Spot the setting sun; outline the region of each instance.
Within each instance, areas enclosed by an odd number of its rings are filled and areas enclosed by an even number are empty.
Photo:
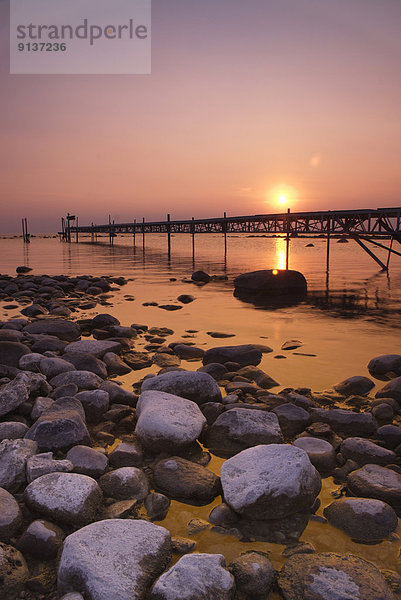
[[[278,198],[278,203],[281,204],[286,204],[287,202],[287,198],[286,194],[280,194]]]

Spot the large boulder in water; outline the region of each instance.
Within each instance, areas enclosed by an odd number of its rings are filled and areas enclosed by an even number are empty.
[[[54,336],[64,341],[71,342],[79,338],[81,334],[81,330],[78,324],[74,323],[74,322],[61,319],[40,319],[31,323],[24,327],[24,332],[32,334],[41,334]]]
[[[369,373],[377,379],[384,380],[389,380],[396,377],[401,376],[401,355],[395,354],[390,354],[388,355],[381,355],[374,358],[368,363],[368,367]]]
[[[352,472],[348,475],[347,480],[348,487],[351,493],[360,497],[375,498],[389,504],[396,509],[401,509],[401,475],[393,470],[374,464],[368,464]]]
[[[305,278],[300,272],[292,270],[286,270],[271,269],[267,270],[260,270],[242,274],[235,278],[234,283],[235,291],[235,295],[243,299],[262,298],[292,297],[300,299],[306,295],[307,289],[307,283]]]
[[[156,390],[184,398],[195,402],[200,405],[209,402],[221,402],[222,398],[220,390],[214,378],[207,373],[186,371],[171,371],[145,380],[142,385],[141,391]]]
[[[258,445],[243,451],[226,461],[221,467],[221,480],[225,501],[234,511],[251,519],[279,519],[295,513],[309,510],[312,506],[321,489],[321,477],[310,461],[306,452],[294,446],[285,444]]]
[[[203,358],[203,365],[207,365],[211,363],[219,363],[224,364],[228,362],[233,362],[237,363],[242,367],[250,365],[257,365],[261,362],[262,356],[262,351],[254,345],[248,345],[226,346],[210,348],[206,351]]]

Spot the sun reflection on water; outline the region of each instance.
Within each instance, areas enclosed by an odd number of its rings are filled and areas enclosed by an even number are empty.
[[[286,239],[281,237],[282,238],[275,238],[275,255],[274,268],[281,270],[286,269]]]

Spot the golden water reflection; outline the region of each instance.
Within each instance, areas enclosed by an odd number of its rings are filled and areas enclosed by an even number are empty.
[[[275,238],[275,254],[274,267],[280,270],[286,270],[286,238],[282,237],[278,237],[280,238]]]

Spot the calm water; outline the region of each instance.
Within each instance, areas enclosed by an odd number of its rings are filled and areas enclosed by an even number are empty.
[[[171,327],[176,332],[168,341],[179,341],[188,329],[197,330],[193,340],[198,346],[209,347],[219,345],[249,343],[263,343],[272,347],[275,352],[264,355],[260,367],[283,386],[310,386],[315,392],[330,389],[339,381],[353,375],[369,375],[366,365],[372,357],[385,353],[401,353],[399,330],[401,315],[401,258],[393,256],[389,275],[380,272],[375,262],[353,243],[341,244],[332,241],[330,275],[326,275],[326,242],[322,239],[296,239],[291,241],[290,268],[301,270],[308,282],[308,298],[302,303],[293,307],[270,309],[257,308],[234,298],[232,280],[239,273],[256,269],[285,267],[285,239],[228,236],[228,254],[225,260],[223,237],[216,235],[197,235],[195,265],[191,258],[191,236],[179,235],[172,237],[172,257],[168,261],[166,236],[154,234],[146,236],[146,249],[143,253],[141,236],[137,236],[137,249],[133,250],[131,237],[119,236],[111,248],[104,237],[95,245],[89,243],[67,244],[51,238],[33,238],[30,245],[24,245],[20,239],[0,238],[0,273],[15,274],[16,266],[24,264],[32,268],[34,274],[66,274],[121,275],[133,279],[113,297],[113,307],[107,310],[119,318],[124,326],[134,322]],[[351,552],[372,561],[381,568],[396,568],[400,544],[396,541],[388,541],[376,546],[356,545],[344,534],[329,525],[310,523],[300,539],[312,542],[318,551]],[[275,567],[282,565],[281,546],[262,543],[244,544],[235,539],[210,532],[197,535],[198,551],[221,552],[230,560],[241,551],[248,548],[269,549]],[[164,523],[176,535],[185,535],[186,522],[195,517],[207,518],[211,507],[193,507],[173,502],[173,507]],[[227,275],[228,281],[215,281],[201,288],[180,281],[190,275],[194,268],[218,275]],[[184,293],[195,295],[196,300],[179,311],[168,313],[156,307],[143,307],[142,302],[177,303],[175,298]],[[281,346],[287,339],[299,339],[303,345],[298,351],[312,356],[305,356],[281,351]],[[335,487],[331,478],[325,480],[321,496],[322,508],[332,501],[331,492]],[[156,372],[156,367],[129,374],[123,381],[128,386],[150,372]],[[220,331],[236,334],[228,340],[211,339],[207,331]],[[0,301],[0,316],[17,316],[18,310],[4,311]],[[214,457],[210,468],[218,472],[222,461]],[[182,362],[188,369],[196,369],[199,364]],[[134,303],[124,300],[126,293],[135,296]],[[379,250],[378,254],[385,262],[387,253]],[[274,359],[277,354],[285,354],[286,360]],[[83,315],[94,315],[95,311],[89,311]],[[305,247],[311,241],[315,247]]]

